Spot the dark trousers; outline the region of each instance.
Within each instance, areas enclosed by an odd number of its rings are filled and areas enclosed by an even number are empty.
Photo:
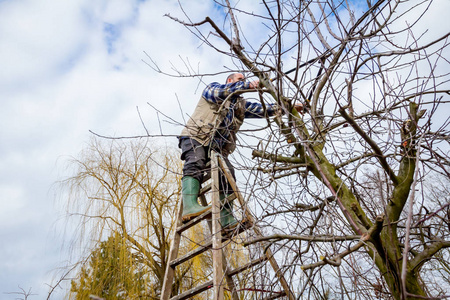
[[[206,146],[202,146],[200,143],[193,139],[189,138],[182,138],[180,141],[179,146],[182,150],[181,159],[185,161],[183,168],[183,176],[190,176],[196,178],[201,183],[202,183],[205,172],[209,171],[206,165],[210,160],[209,154],[210,152],[210,147]],[[230,195],[233,191],[231,187],[223,173],[219,171],[219,187],[220,193]],[[227,157],[223,156],[224,160],[226,163],[234,179],[235,179],[235,175],[234,168]],[[218,153],[222,154],[220,150],[214,149]]]

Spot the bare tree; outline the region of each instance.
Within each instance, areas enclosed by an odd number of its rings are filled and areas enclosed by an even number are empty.
[[[449,296],[449,198],[448,194],[449,162],[449,62],[449,32],[436,36],[435,30],[421,27],[438,1],[369,1],[365,2],[335,1],[268,1],[232,4],[228,0],[215,2],[223,8],[224,19],[191,20],[190,16],[168,16],[195,34],[203,44],[228,57],[236,70],[258,77],[261,83],[257,97],[262,103],[277,102],[285,113],[275,119],[276,125],[268,122],[265,131],[255,131],[250,125],[241,132],[241,146],[235,157],[245,171],[247,184],[243,189],[259,217],[259,225],[265,227],[267,238],[283,259],[283,270],[288,274],[299,298],[324,298],[330,296],[354,299],[440,299]],[[186,63],[187,71],[180,69],[173,76],[207,76],[194,72]],[[303,103],[305,109],[301,113],[291,108],[296,101]],[[251,150],[253,160],[247,159],[246,148]],[[427,191],[426,185],[434,185],[433,192]],[[165,73],[151,62],[154,70]],[[210,72],[220,73],[228,71],[219,69]],[[250,240],[248,246],[258,240]]]
[[[29,299],[30,296],[34,296],[38,294],[34,294],[31,292],[31,288],[27,291],[21,287],[19,285],[18,287],[20,290],[20,292],[6,292],[3,294],[14,295],[18,295],[22,296],[19,298],[15,298],[15,299],[20,300],[25,300]]]

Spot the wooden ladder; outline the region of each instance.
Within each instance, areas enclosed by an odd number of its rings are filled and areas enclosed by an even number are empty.
[[[229,196],[227,200],[230,201],[237,198],[243,210],[243,219],[247,225],[243,227],[241,223],[235,230],[239,233],[251,227],[257,237],[263,237],[260,229],[255,225],[254,218],[249,211],[245,202],[233,178],[229,169],[221,155],[211,150],[211,174],[210,172],[211,183],[200,190],[199,195],[200,202],[203,206],[207,205],[205,193],[212,190],[211,209],[197,217],[184,224],[182,222],[182,201],[180,201],[177,217],[177,227],[174,233],[170,249],[166,271],[161,294],[161,300],[175,300],[188,299],[213,287],[214,300],[224,300],[224,284],[223,279],[225,279],[227,286],[233,300],[239,300],[235,285],[232,277],[247,269],[262,263],[262,262],[269,261],[283,290],[283,293],[273,293],[264,299],[274,299],[285,297],[285,299],[294,300],[295,298],[277,263],[271,250],[268,246],[260,258],[252,260],[248,263],[233,270],[229,270],[226,257],[222,250],[222,243],[228,240],[229,236],[223,236],[220,221],[219,167],[224,174],[233,189],[234,193]],[[172,297],[171,294],[175,270],[177,266],[210,249],[212,250],[213,264],[213,279],[194,288]],[[182,233],[197,224],[203,220],[207,220],[211,231],[211,241],[178,258],[178,252],[181,239]],[[208,175],[203,182],[210,180]],[[264,248],[265,243],[261,242]]]

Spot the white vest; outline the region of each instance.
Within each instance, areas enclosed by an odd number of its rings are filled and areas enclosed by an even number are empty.
[[[207,146],[216,132],[227,131],[229,128],[221,128],[220,126],[228,112],[230,107],[230,101],[227,101],[221,104],[217,104],[209,102],[203,97],[201,97],[193,113],[181,133],[181,136],[186,136],[194,139],[204,146]],[[245,113],[245,100],[241,97],[237,97],[233,112],[234,112],[232,123],[234,130],[229,132],[229,137],[226,144],[222,150],[226,152],[222,154],[229,154],[233,152],[236,146],[236,134],[243,122]]]

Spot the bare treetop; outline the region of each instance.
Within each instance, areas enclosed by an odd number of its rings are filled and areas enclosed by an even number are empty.
[[[218,56],[227,56],[231,62],[227,70],[237,70],[258,78],[261,84],[257,96],[261,104],[278,103],[284,111],[272,124],[269,120],[265,131],[253,131],[251,125],[241,133],[241,149],[250,148],[253,158],[238,152],[235,156],[245,171],[247,197],[259,214],[259,222],[266,225],[267,238],[284,258],[284,269],[298,288],[298,298],[320,297],[330,293],[353,299],[358,297],[384,299],[423,299],[448,297],[449,283],[449,175],[449,33],[430,21],[439,1],[380,1],[375,2],[329,1],[294,2],[290,1],[268,1],[244,3],[217,2],[223,11],[221,19],[191,20],[189,15],[168,17],[184,26],[198,38],[201,44],[216,50]],[[203,77],[209,75],[192,71],[188,66],[188,71],[177,70],[173,76]],[[219,67],[208,74],[227,72],[226,68]],[[297,102],[304,105],[303,112],[292,108]]]

